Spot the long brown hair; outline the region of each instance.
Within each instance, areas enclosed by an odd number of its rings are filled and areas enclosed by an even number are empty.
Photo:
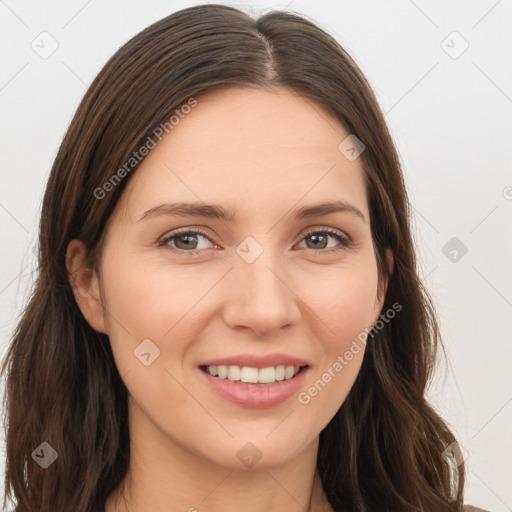
[[[38,277],[31,298],[15,330],[1,373],[7,372],[5,406],[7,421],[5,495],[17,501],[17,512],[95,512],[103,510],[107,498],[124,479],[130,462],[128,421],[127,390],[117,370],[107,335],[94,331],[82,315],[71,290],[65,259],[67,244],[76,237],[84,242],[90,254],[89,264],[96,269],[104,228],[136,166],[104,194],[97,192],[177,109],[202,93],[221,87],[286,87],[327,108],[351,134],[355,134],[365,147],[362,158],[374,248],[380,277],[390,278],[383,310],[398,302],[404,309],[368,340],[362,367],[347,399],[321,434],[317,466],[327,498],[336,512],[417,510],[436,512],[461,510],[465,467],[447,464],[443,453],[456,439],[424,397],[441,342],[434,306],[419,277],[409,222],[410,208],[399,159],[372,89],[353,60],[334,39],[306,18],[286,12],[270,12],[256,19],[236,9],[220,5],[203,5],[181,10],[149,26],[121,47],[109,60],[89,87],[68,129],[52,167],[43,200],[39,237]],[[58,453],[58,461],[44,471],[31,455],[45,441]],[[391,274],[384,259],[387,246],[393,251],[394,268]]]

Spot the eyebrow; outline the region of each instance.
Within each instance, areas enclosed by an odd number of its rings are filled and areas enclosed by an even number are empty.
[[[222,206],[214,204],[196,203],[166,203],[153,207],[144,213],[137,222],[150,218],[163,215],[175,215],[187,217],[200,217],[224,220],[234,222],[236,218],[236,210],[231,209],[227,209]],[[366,223],[366,219],[363,213],[356,207],[342,200],[328,201],[313,205],[304,206],[294,211],[293,218],[301,219],[325,215],[338,212],[346,212],[354,214]]]

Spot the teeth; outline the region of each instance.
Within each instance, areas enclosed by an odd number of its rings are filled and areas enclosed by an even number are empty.
[[[241,374],[241,372],[240,367],[236,366],[229,366],[227,370],[227,378],[230,380],[240,380]]]
[[[300,366],[295,366],[291,365],[287,366],[281,365],[274,367],[268,367],[259,369],[252,367],[241,367],[234,365],[227,366],[223,365],[213,365],[206,367],[206,371],[211,375],[218,378],[244,382],[244,383],[263,384],[273,383],[277,381],[288,380],[294,377],[300,371]]]
[[[280,366],[275,367],[275,379],[276,381],[280,381],[284,380],[285,376],[285,367],[284,365],[280,365]]]
[[[271,383],[276,381],[275,376],[275,368],[273,367],[266,367],[268,368],[263,368],[259,370],[258,375],[258,382],[261,383]]]
[[[240,380],[246,383],[259,383],[258,375],[259,377],[259,371],[257,368],[245,367],[239,368],[241,367],[236,367],[230,366],[230,368],[237,368],[238,372],[239,378],[235,379],[229,379],[232,380]]]

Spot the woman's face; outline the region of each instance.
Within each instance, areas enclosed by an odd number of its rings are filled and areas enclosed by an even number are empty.
[[[384,292],[377,298],[378,276],[370,229],[361,159],[347,148],[349,134],[321,107],[283,88],[273,90],[235,89],[212,92],[196,98],[198,103],[151,151],[131,178],[109,222],[100,265],[101,284],[106,311],[105,324],[119,372],[130,393],[130,421],[174,446],[231,469],[261,456],[257,467],[270,467],[293,459],[318,440],[318,435],[341,406],[357,376],[365,350],[362,335],[379,318]],[[353,208],[307,215],[300,215],[316,204],[342,202]],[[275,380],[292,376],[296,368],[286,370],[286,366],[306,366],[295,377],[271,383],[242,383],[235,380]],[[188,205],[196,206],[196,215],[186,214]],[[204,366],[209,364],[213,375],[207,375]],[[184,206],[181,210],[170,207],[179,203]]]

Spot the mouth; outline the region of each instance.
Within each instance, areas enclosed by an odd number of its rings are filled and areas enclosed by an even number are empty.
[[[280,382],[293,380],[299,374],[305,371],[310,365],[295,366],[291,365],[285,365],[271,366],[260,368],[247,366],[227,365],[200,365],[199,367],[203,372],[216,379],[230,381],[236,384],[247,385],[256,387],[261,386],[270,386]]]
[[[204,377],[203,381],[216,395],[240,408],[263,409],[269,409],[292,399],[300,390],[304,386],[306,377],[311,369],[309,365],[284,365],[259,367],[255,366],[248,366],[203,364],[197,367],[198,374]]]

